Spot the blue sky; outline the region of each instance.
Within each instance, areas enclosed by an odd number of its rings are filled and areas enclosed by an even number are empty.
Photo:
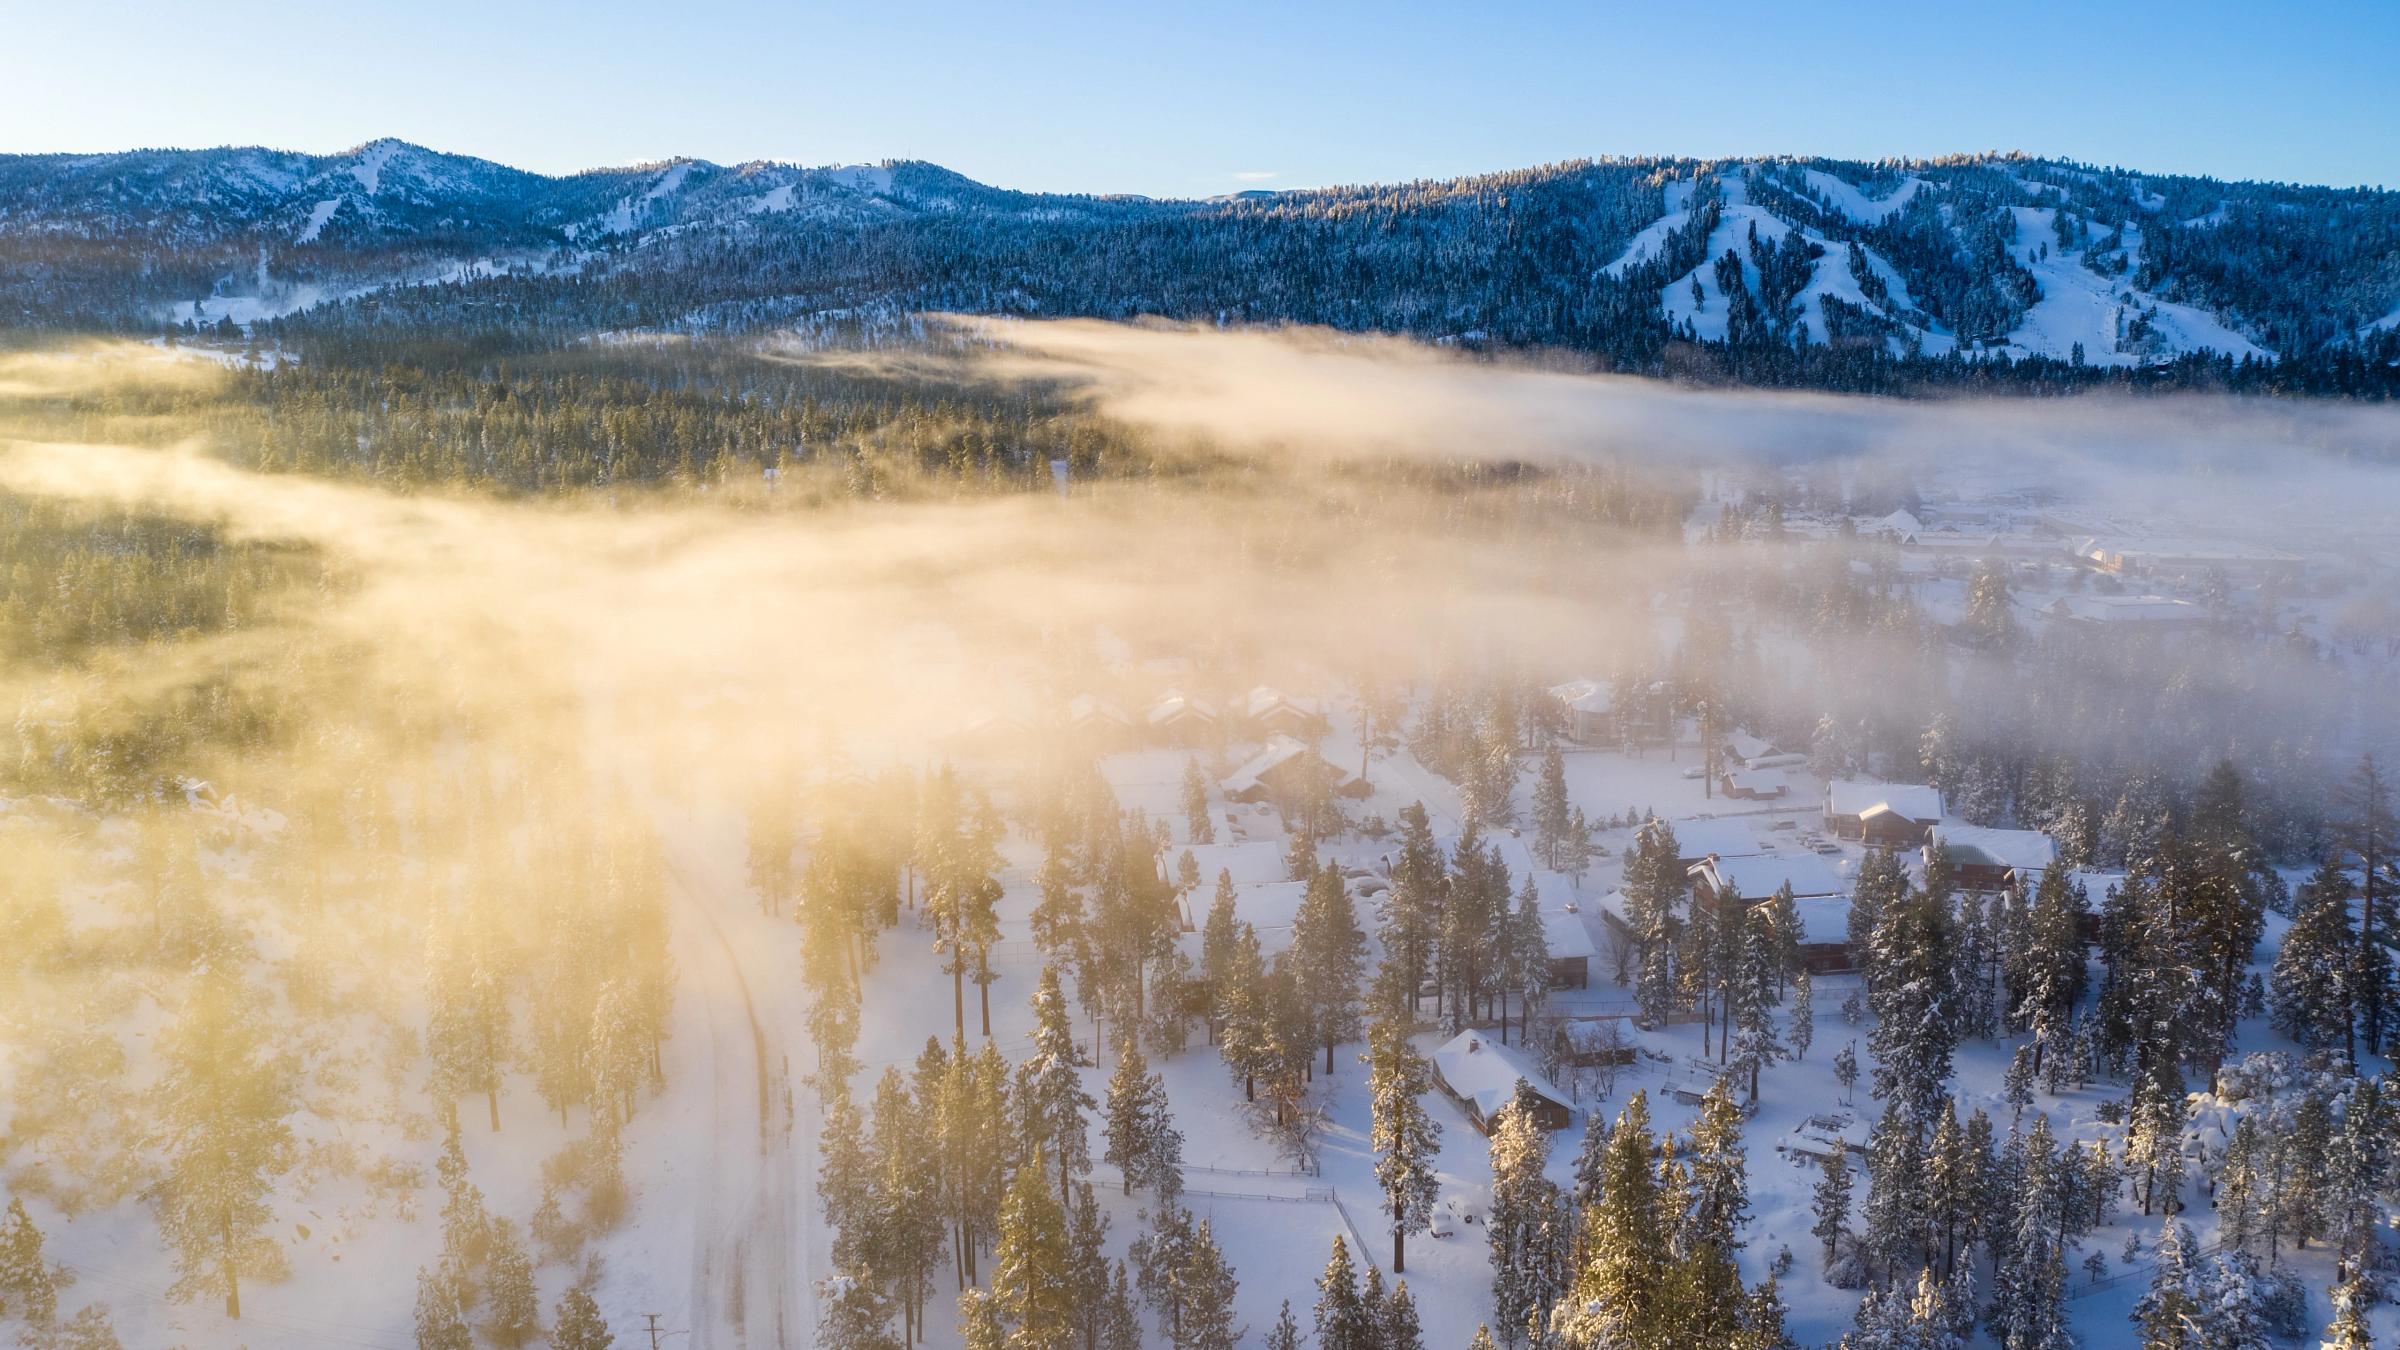
[[[2148,169],[2343,184],[2400,185],[2400,1],[2230,4],[2210,0],[1973,4],[1366,4],[966,3],[819,5],[723,0],[553,3],[347,0],[84,4],[0,0],[0,152],[243,143],[328,152],[386,134],[549,172],[680,155],[824,163],[919,157],[1007,187],[1177,195],[1459,174],[1591,155],[1801,153],[1865,157],[2011,148]]]

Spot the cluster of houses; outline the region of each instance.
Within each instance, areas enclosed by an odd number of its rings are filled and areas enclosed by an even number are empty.
[[[1314,702],[1297,698],[1269,685],[1260,685],[1225,707],[1179,689],[1169,688],[1135,716],[1119,704],[1095,695],[1079,695],[1068,704],[1066,723],[1070,730],[1107,741],[1126,744],[1141,740],[1162,744],[1191,745],[1215,740],[1221,735],[1315,737],[1325,730],[1325,718]]]
[[[1261,684],[1225,705],[1170,687],[1136,713],[1109,697],[1086,693],[1071,698],[1055,716],[1044,718],[1006,710],[981,716],[945,739],[945,748],[966,753],[1017,750],[1045,735],[1070,734],[1090,745],[1114,750],[1147,744],[1189,746],[1281,736],[1312,740],[1324,734],[1328,721],[1316,703]]]
[[[1676,839],[1679,866],[1688,878],[1694,905],[1755,907],[1788,888],[1800,926],[1798,946],[1803,964],[1815,974],[1850,970],[1848,939],[1850,877],[1826,855],[1840,856],[1839,846],[1787,847],[1761,836],[1748,819],[1736,816],[1664,822]],[[1913,852],[1930,864],[1938,848],[1946,855],[1957,890],[1995,894],[2016,885],[2034,886],[2058,858],[2055,843],[2040,831],[1975,827],[1947,820],[1940,792],[1932,786],[1839,780],[1828,783],[1823,822],[1824,835],[1891,852]],[[1600,901],[1601,916],[1622,943],[1634,939],[1621,892]]]

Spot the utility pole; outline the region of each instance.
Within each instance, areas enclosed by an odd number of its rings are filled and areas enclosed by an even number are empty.
[[[649,1338],[650,1350],[662,1350],[662,1338],[671,1336],[690,1334],[686,1331],[665,1329],[659,1325],[661,1314],[655,1313],[645,1313],[646,1329]]]

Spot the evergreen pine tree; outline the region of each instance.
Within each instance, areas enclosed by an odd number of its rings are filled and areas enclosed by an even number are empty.
[[[554,1350],[610,1350],[614,1343],[613,1335],[587,1290],[578,1284],[567,1291],[555,1309],[550,1344]]]
[[[1846,1149],[1837,1145],[1821,1164],[1821,1175],[1813,1193],[1812,1209],[1816,1220],[1811,1232],[1824,1244],[1824,1266],[1829,1272],[1836,1261],[1841,1241],[1847,1235],[1852,1184]]]
[[[288,1064],[268,1054],[256,1002],[234,976],[213,971],[202,974],[178,1021],[163,1038],[164,1075],[158,1089],[158,1116],[166,1141],[163,1173],[147,1193],[157,1207],[160,1226],[174,1251],[178,1274],[169,1296],[185,1300],[205,1289],[222,1289],[228,1317],[240,1317],[240,1276],[278,1278],[286,1267],[282,1249],[267,1232],[273,1179],[291,1163],[294,1137],[284,1118],[292,1107]]]
[[[1096,1105],[1083,1087],[1079,1070],[1090,1063],[1073,1039],[1070,1015],[1054,964],[1043,968],[1032,1002],[1035,1019],[1032,1053],[1017,1069],[1017,1092],[1025,1146],[1057,1161],[1061,1205],[1071,1198],[1072,1179],[1091,1169],[1086,1113]]]
[[[2369,1300],[2359,1281],[2354,1278],[2334,1287],[2331,1296],[2335,1311],[2333,1320],[2324,1333],[2320,1350],[2373,1350],[2373,1339],[2367,1316]]]
[[[990,1292],[997,1313],[1008,1329],[1006,1343],[1012,1350],[1067,1350],[1075,1343],[1074,1308],[1075,1288],[1064,1214],[1048,1189],[1041,1151],[1037,1148],[1018,1170],[1001,1212]]]
[[[1539,1122],[1522,1094],[1497,1111],[1490,1137],[1491,1196],[1486,1219],[1495,1312],[1505,1342],[1513,1344],[1534,1314],[1545,1313],[1565,1292],[1567,1262],[1566,1217],[1556,1185],[1545,1176],[1550,1147],[1549,1130]]]
[[[1362,1297],[1347,1246],[1341,1234],[1334,1235],[1329,1261],[1315,1284],[1319,1292],[1314,1311],[1316,1350],[1376,1350],[1377,1326]]]
[[[1114,1264],[1102,1318],[1102,1327],[1097,1350],[1142,1350],[1143,1340],[1138,1311],[1128,1277],[1126,1264],[1121,1260]]]
[[[420,1268],[415,1313],[415,1344],[418,1350],[472,1350],[474,1339],[461,1311],[457,1288],[452,1272],[444,1266]]]
[[[1568,840],[1574,829],[1573,807],[1569,797],[1564,775],[1562,753],[1554,741],[1545,749],[1537,776],[1533,798],[1533,820],[1536,836],[1536,847],[1546,868],[1553,871],[1566,871]]]
[[[1301,1350],[1302,1336],[1298,1324],[1292,1312],[1290,1303],[1288,1299],[1282,1302],[1276,1323],[1270,1330],[1265,1343],[1267,1350]]]
[[[1368,1058],[1371,1117],[1370,1143],[1376,1154],[1375,1175],[1383,1193],[1383,1210],[1392,1221],[1394,1274],[1405,1272],[1405,1237],[1428,1229],[1438,1185],[1436,1168],[1441,1128],[1424,1106],[1423,1097],[1432,1087],[1430,1066],[1409,1040],[1406,1025],[1394,1017],[1380,1018],[1372,1029]]]
[[[1564,1345],[1576,1350],[1655,1345],[1662,1329],[1662,1281],[1669,1267],[1664,1216],[1652,1160],[1657,1144],[1650,1130],[1646,1094],[1637,1090],[1609,1132],[1600,1198],[1586,1213],[1578,1249],[1577,1267],[1552,1328]]]
[[[1290,956],[1296,964],[1295,973],[1310,1002],[1315,1038],[1324,1050],[1324,1073],[1331,1075],[1336,1043],[1358,1034],[1358,990],[1366,955],[1365,935],[1358,927],[1346,883],[1338,870],[1328,867],[1312,876],[1294,920]]]
[[[0,1317],[13,1313],[32,1327],[46,1327],[56,1315],[55,1279],[44,1255],[44,1238],[29,1216],[21,1197],[10,1197],[5,1224],[0,1224]]]
[[[503,1216],[491,1223],[487,1333],[495,1344],[510,1350],[525,1344],[540,1333],[538,1295],[535,1284],[533,1264],[513,1222]]]
[[[1185,1265],[1180,1281],[1185,1295],[1179,1333],[1174,1339],[1175,1350],[1234,1350],[1246,1329],[1235,1323],[1233,1303],[1238,1289],[1235,1274],[1215,1240],[1209,1221],[1200,1221],[1184,1259]]]

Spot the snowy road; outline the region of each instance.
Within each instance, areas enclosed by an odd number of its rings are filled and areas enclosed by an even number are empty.
[[[677,1019],[671,1134],[661,1142],[680,1155],[676,1181],[644,1195],[658,1215],[642,1227],[663,1239],[667,1215],[688,1212],[689,1263],[682,1324],[695,1348],[803,1347],[812,1343],[821,1252],[813,1219],[817,1132],[813,1117],[794,1121],[789,1076],[791,1041],[803,1023],[797,983],[797,930],[766,918],[750,904],[739,871],[738,826],[729,846],[702,816],[685,816],[682,829],[666,832],[676,903],[670,935],[677,961],[679,998],[691,1004]]]

